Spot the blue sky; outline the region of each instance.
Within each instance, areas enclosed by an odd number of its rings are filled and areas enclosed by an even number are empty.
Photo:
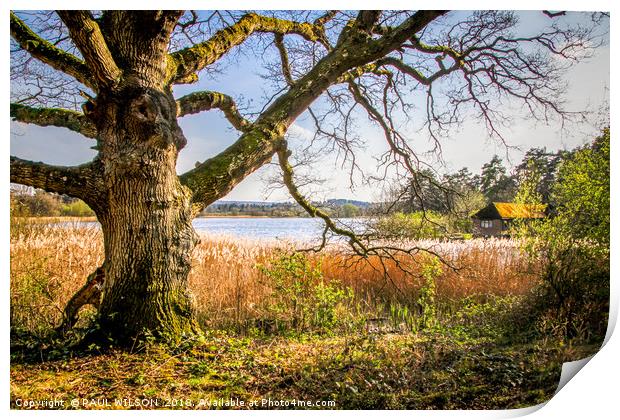
[[[547,126],[537,123],[523,115],[502,131],[509,144],[522,150],[512,149],[508,151],[498,142],[489,139],[484,128],[475,122],[468,122],[442,141],[443,157],[447,167],[436,166],[439,171],[453,171],[465,166],[475,173],[495,154],[518,164],[523,152],[531,147],[545,147],[549,150],[574,147],[590,140],[599,128],[592,124],[571,125],[562,129],[556,121]],[[76,165],[90,160],[96,153],[90,149],[93,142],[65,129],[40,127],[12,122],[11,127],[11,154],[22,158],[60,165]],[[181,118],[180,123],[189,142],[179,156],[178,167],[179,174],[193,168],[195,161],[202,161],[224,149],[237,138],[237,134],[217,110]],[[249,53],[239,59],[228,62],[224,72],[214,78],[206,78],[196,85],[175,87],[175,96],[181,96],[196,90],[217,90],[237,98],[242,97],[256,107],[263,104],[265,91],[269,89],[261,75],[265,72],[257,58]],[[575,66],[565,75],[569,86],[566,98],[568,109],[597,111],[607,100],[610,74],[609,49],[608,44],[597,50],[595,56]],[[318,198],[348,198],[364,200],[380,199],[381,192],[377,185],[358,185],[351,191],[347,169],[342,169],[335,155],[331,154],[315,163],[314,169],[325,181],[318,189]],[[266,197],[265,182],[274,168],[266,167],[253,174],[236,187],[225,199],[244,200],[290,200],[285,191],[277,191]],[[360,114],[359,131],[363,134],[364,146],[358,153],[359,164],[372,173],[376,165],[375,158],[387,149],[379,129],[373,126]],[[521,31],[528,32],[545,23],[545,17],[540,12],[520,12]],[[311,125],[306,116],[302,114],[291,131],[299,143],[303,143],[311,133]],[[412,143],[416,150],[425,151],[429,146],[422,133],[411,133]],[[586,15],[574,14],[572,20],[589,19]],[[421,99],[411,96],[413,102]]]

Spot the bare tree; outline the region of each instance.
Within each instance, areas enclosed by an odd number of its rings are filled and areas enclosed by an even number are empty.
[[[418,91],[426,97],[425,126],[439,148],[440,135],[472,113],[486,125],[490,134],[501,137],[502,100],[517,100],[537,118],[566,117],[570,114],[563,108],[561,74],[567,65],[588,54],[595,45],[593,28],[563,26],[561,16],[549,18],[549,26],[535,35],[517,36],[512,32],[518,21],[513,13],[492,11],[459,13],[453,18],[445,11],[422,10],[393,12],[370,11],[276,12],[265,14],[234,12],[134,11],[11,13],[12,119],[27,123],[68,128],[96,141],[97,156],[90,162],[76,167],[58,167],[11,157],[11,181],[81,198],[95,211],[102,227],[105,247],[104,276],[99,313],[100,333],[126,344],[147,331],[166,341],[198,330],[187,285],[191,253],[198,240],[190,221],[206,206],[230,192],[242,180],[277,154],[286,186],[295,200],[313,216],[324,218],[326,232],[347,236],[357,254],[388,256],[412,250],[373,246],[332,221],[305,198],[296,184],[285,135],[298,116],[307,111],[316,125],[316,137],[339,150],[355,171],[355,140],[352,113],[361,109],[383,132],[390,150],[382,159],[383,166],[401,168],[415,178],[420,175],[420,162],[398,122],[411,116],[410,95]],[[279,60],[268,67],[270,79],[278,89],[258,113],[243,115],[231,96],[216,91],[200,91],[175,99],[172,90],[175,85],[192,83],[214,71],[226,71],[226,58],[250,43],[253,49],[277,53]],[[187,141],[176,120],[182,116],[212,110],[221,111],[240,136],[231,146],[178,177],[175,170],[177,156]]]

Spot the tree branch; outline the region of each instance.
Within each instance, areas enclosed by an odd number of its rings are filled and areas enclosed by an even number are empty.
[[[411,41],[413,48],[421,52],[432,54],[444,54],[449,56],[456,61],[462,60],[462,54],[458,52],[452,48],[448,46],[442,45],[429,45],[422,42],[419,38],[414,35],[411,37]]]
[[[373,106],[371,102],[363,93],[357,84],[353,81],[349,81],[349,89],[355,101],[361,105],[366,111],[371,119],[375,121],[380,126],[384,133],[384,136],[397,162],[401,163],[409,173],[412,178],[411,186],[413,195],[418,199],[421,204],[424,219],[433,224],[440,226],[427,217],[424,201],[421,194],[421,189],[419,179],[425,177],[411,157],[418,158],[408,146],[401,135],[395,130],[392,121],[388,115],[384,116],[378,109]],[[387,113],[384,103],[384,113]]]
[[[62,11],[56,11],[69,30],[72,39],[82,54],[98,85],[103,86],[111,86],[115,85],[121,76],[121,72],[114,60],[107,46],[98,24],[92,17],[90,12],[81,10],[66,10]]]
[[[373,244],[370,240],[370,236],[366,234],[358,234],[350,229],[339,227],[328,214],[311,204],[302,194],[295,183],[293,168],[288,159],[291,153],[283,139],[277,148],[277,153],[280,167],[282,171],[284,183],[292,197],[312,217],[319,217],[324,221],[325,227],[322,236],[322,241],[320,245],[309,250],[317,252],[326,246],[328,230],[337,235],[345,237],[354,254],[367,260],[373,269],[378,270],[368,259],[372,257],[377,258],[382,268],[382,273],[400,293],[401,291],[385,264],[386,260],[392,261],[398,269],[407,274],[411,274],[408,264],[398,257],[407,255],[412,257],[421,252],[435,256],[444,264],[454,269],[455,267],[450,261],[430,249],[417,246],[407,247],[394,246],[390,244]]]
[[[385,59],[381,60],[382,64],[389,65],[395,68],[401,72],[412,77],[421,84],[428,86],[432,84],[436,80],[441,77],[449,74],[461,67],[461,61],[456,62],[451,66],[447,68],[442,66],[439,70],[429,76],[426,76],[416,69],[393,57],[386,57]]]
[[[566,15],[566,11],[552,12],[547,10],[543,10],[542,13],[551,18],[553,18]]]
[[[274,42],[279,52],[281,61],[281,65],[282,73],[286,82],[291,87],[295,82],[292,76],[288,54],[284,42],[284,36],[281,34],[274,34]]]
[[[177,100],[177,116],[181,117],[186,115],[195,114],[203,111],[207,111],[216,108],[221,110],[233,127],[240,131],[247,131],[251,125],[251,122],[245,119],[239,112],[233,99],[229,96],[221,93],[210,91],[203,91],[201,92],[195,92],[182,97]]]
[[[383,75],[387,75],[392,74],[387,70],[381,67],[384,65],[383,58],[374,62],[361,66],[352,69],[345,73],[337,79],[337,83],[344,83],[355,80],[365,74],[371,73],[378,76]]]
[[[249,131],[245,133],[234,143],[222,152],[199,165],[194,169],[180,176],[180,182],[190,188],[193,193],[194,213],[196,214],[211,203],[227,194],[248,175],[260,167],[271,158],[275,150],[272,142],[270,133],[254,125]]]
[[[57,70],[69,75],[73,77],[81,83],[88,87],[93,88],[95,84],[91,77],[90,71],[84,62],[76,57],[54,46],[53,44],[42,38],[34,32],[20,19],[11,11],[10,18],[10,27],[11,35],[16,42],[33,57]]]
[[[81,134],[89,138],[95,138],[97,134],[96,127],[81,113],[74,111],[57,108],[36,108],[12,103],[10,106],[10,115],[13,120],[45,127],[48,126],[62,127]]]
[[[338,235],[349,237],[349,242],[356,253],[363,254],[367,253],[368,249],[361,241],[354,232],[346,229],[339,228],[327,213],[312,205],[303,195],[297,187],[294,181],[294,177],[293,168],[287,159],[291,153],[288,149],[286,141],[282,140],[277,150],[279,165],[282,171],[284,184],[295,201],[312,217],[317,217],[322,218],[326,226],[326,230],[329,230]],[[323,240],[323,245],[326,243]]]
[[[267,17],[251,13],[245,15],[234,24],[215,33],[209,40],[171,54],[169,62],[169,66],[171,73],[171,81],[174,83],[194,80],[193,74],[215,62],[234,47],[244,42],[248,37],[254,33],[295,34],[302,36],[306,40],[314,42],[323,40],[325,36],[322,25],[296,22],[282,19]]]
[[[26,185],[52,192],[68,195],[82,199],[95,211],[99,207],[97,203],[101,201],[104,189],[102,185],[100,162],[96,160],[83,165],[70,167],[48,165],[41,162],[34,162],[10,156],[10,182]]]
[[[226,194],[248,175],[270,160],[276,151],[277,146],[292,123],[317,98],[352,68],[363,66],[384,56],[407,40],[433,20],[445,12],[438,11],[419,11],[388,35],[378,40],[367,37],[348,37],[341,42],[313,67],[306,75],[301,78],[285,93],[278,98],[235,143],[218,155],[206,161],[180,177],[181,182],[193,191],[194,209],[196,213],[209,204]]]
[[[337,10],[330,10],[315,20],[314,23],[316,25],[323,25],[331,20],[337,15],[339,11]]]

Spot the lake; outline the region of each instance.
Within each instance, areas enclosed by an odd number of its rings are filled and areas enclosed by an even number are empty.
[[[258,217],[216,217],[212,218],[197,218],[193,220],[193,225],[198,233],[222,234],[254,239],[306,240],[320,237],[323,229],[323,220],[314,218],[280,218]]]
[[[322,219],[316,218],[280,218],[258,217],[210,217],[206,218],[197,218],[192,221],[195,230],[199,233],[221,235],[228,235],[251,239],[274,239],[304,241],[320,238],[324,227]],[[361,224],[361,219],[344,219],[335,219],[341,225],[353,226]],[[82,225],[92,226],[99,226],[98,222],[77,222]],[[76,222],[67,222],[73,224]]]

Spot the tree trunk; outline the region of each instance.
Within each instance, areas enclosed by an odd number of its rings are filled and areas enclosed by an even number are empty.
[[[151,334],[164,341],[177,340],[185,334],[199,331],[195,320],[192,299],[187,284],[191,261],[191,253],[198,240],[191,224],[192,218],[191,191],[180,184],[175,168],[178,151],[186,142],[176,122],[176,106],[170,92],[162,92],[146,89],[139,89],[108,97],[98,98],[95,118],[100,135],[100,155],[104,170],[105,202],[98,216],[103,231],[105,254],[105,280],[99,314],[100,334],[122,345],[130,344],[141,337]]]
[[[197,240],[191,221],[189,202],[187,195],[179,197],[179,191],[158,185],[160,181],[155,178],[139,185],[126,181],[118,186],[117,195],[112,201],[109,214],[101,218],[105,248],[105,284],[100,310],[100,325],[107,334],[120,341],[125,342],[145,333],[150,333],[165,339],[179,338],[183,333],[196,332],[192,302],[187,286],[191,252]],[[162,196],[178,202],[167,208],[148,198],[150,193],[160,187]]]

